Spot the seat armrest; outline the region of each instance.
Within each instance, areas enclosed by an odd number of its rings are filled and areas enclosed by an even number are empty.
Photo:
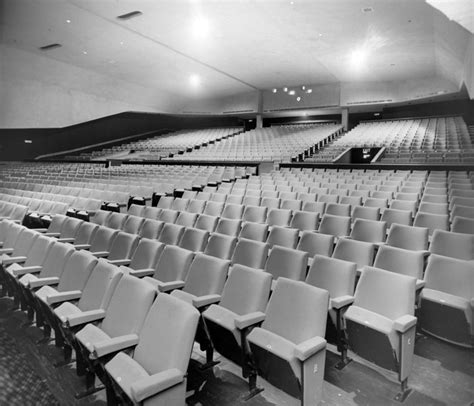
[[[211,295],[206,295],[194,298],[193,299],[193,305],[197,308],[199,309],[205,306],[212,304],[218,303],[221,299],[221,295],[215,294],[209,294]]]
[[[49,305],[67,301],[76,300],[80,298],[82,293],[80,290],[73,290],[75,291],[70,291],[60,292],[56,294],[48,296],[46,300]]]
[[[9,254],[13,253],[13,248],[4,248],[0,249],[0,254]]]
[[[108,256],[109,254],[109,252],[107,251],[95,251],[97,252],[92,252],[90,253],[99,258],[104,258]]]
[[[265,318],[265,313],[261,312],[253,312],[248,314],[241,316],[236,317],[234,321],[235,325],[238,329],[242,330],[246,328],[257,324],[262,322]]]
[[[30,266],[28,267],[22,267],[18,269],[14,269],[13,271],[13,275],[18,277],[24,275],[28,273],[40,273],[43,267],[41,266]]]
[[[45,230],[45,234],[43,235],[50,237],[59,237],[60,235],[60,233],[58,232],[46,232]],[[44,229],[46,230],[48,229]]]
[[[423,255],[425,258],[430,256],[431,254],[431,252],[427,250],[420,250],[423,254]]]
[[[32,288],[36,288],[41,287],[47,285],[56,285],[60,282],[58,277],[45,277],[47,278],[42,278],[35,280],[29,282],[29,287]]]
[[[79,250],[81,249],[85,250],[89,250],[91,246],[90,244],[74,244],[74,248]]]
[[[92,359],[97,359],[112,353],[121,351],[130,347],[136,346],[138,344],[139,338],[137,334],[128,334],[126,335],[120,336],[99,342],[93,345],[93,350],[91,356]]]
[[[423,280],[418,279],[416,280],[416,284],[415,288],[417,292],[418,291],[424,288],[426,282]]]
[[[341,296],[330,299],[330,304],[332,308],[337,310],[347,306],[353,303],[354,301],[354,297],[349,295],[344,295],[342,296]]]
[[[63,317],[61,317],[61,320],[66,327],[74,327],[80,325],[85,324],[103,319],[106,315],[105,310],[101,309],[93,310],[83,312],[79,314]]]
[[[153,285],[161,292],[169,292],[169,291],[181,288],[184,286],[185,282],[181,280],[167,282],[163,282],[149,277],[145,277],[144,280],[145,280]]]
[[[395,330],[401,333],[404,333],[411,328],[416,325],[417,321],[417,318],[413,316],[409,315],[405,315],[400,317],[394,321],[394,326]]]
[[[130,264],[131,260],[132,259],[118,259],[116,260],[108,260],[108,262],[112,264],[117,266],[126,265]]]
[[[75,241],[75,238],[69,237],[65,238],[58,238],[58,240],[56,241],[66,243],[71,243]]]
[[[25,262],[27,258],[24,256],[16,256],[18,257],[14,257],[4,258],[2,261],[2,265],[9,265],[13,263],[21,263]]]
[[[295,348],[295,355],[300,361],[304,361],[313,355],[322,350],[326,348],[326,341],[323,337],[316,336],[305,341],[299,344]]]
[[[151,268],[146,269],[134,270],[127,268],[128,271],[130,275],[140,278],[147,276],[151,276],[154,274],[155,270]]]
[[[32,229],[32,230],[39,233],[43,233],[43,234],[47,232],[47,228],[36,228]]]
[[[136,402],[141,402],[150,397],[155,395],[184,381],[184,374],[179,370],[175,368],[172,368],[141,379],[133,383],[130,388],[133,399]]]

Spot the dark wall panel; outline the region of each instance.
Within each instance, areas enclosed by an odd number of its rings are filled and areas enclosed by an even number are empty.
[[[39,155],[78,148],[93,144],[112,141],[115,139],[133,135],[166,129],[171,130],[203,128],[226,126],[238,126],[243,124],[239,118],[224,116],[185,116],[147,113],[127,112],[91,121],[68,127],[56,129],[0,129],[0,160],[11,160],[32,159]],[[32,144],[25,144],[23,139],[30,139]]]

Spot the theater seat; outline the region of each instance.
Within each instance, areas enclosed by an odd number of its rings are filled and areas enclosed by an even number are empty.
[[[325,234],[307,231],[304,231],[301,236],[296,249],[303,251],[308,253],[308,262],[310,266],[314,255],[318,254],[324,256],[330,257],[332,254],[334,246],[334,236]]]
[[[359,274],[361,270],[364,266],[371,266],[374,260],[375,248],[374,244],[367,242],[360,241],[342,238],[338,240],[335,247],[333,252],[332,257],[343,260],[353,262],[357,265],[357,270]]]
[[[125,352],[120,352],[104,365],[109,378],[107,381],[107,403],[112,404],[118,403],[118,399],[123,398],[134,404],[179,405],[185,405],[187,371],[199,318],[199,313],[191,306],[171,296],[160,294],[150,309],[137,339],[124,345],[122,349],[134,348],[133,357]],[[103,347],[111,346],[115,342],[111,339],[104,342]]]
[[[328,214],[324,214],[321,220],[318,231],[319,233],[332,235],[337,238],[347,236],[350,234],[350,230],[351,218],[344,216],[337,216]]]
[[[182,290],[174,290],[171,295],[191,304],[201,311],[211,304],[219,302],[230,264],[229,260],[225,260],[200,253],[195,255],[191,265],[186,280],[182,286]]]
[[[242,217],[243,221],[250,222],[261,223],[265,223],[267,215],[267,207],[261,206],[246,206]]]
[[[414,316],[415,290],[416,279],[411,277],[390,272],[376,268],[366,267],[362,272],[355,293],[355,299],[344,315],[349,348],[358,355],[384,368],[398,373],[398,379],[401,384],[401,392],[396,396],[397,400],[403,401],[411,390],[407,387],[407,380],[412,368],[415,340],[415,333],[417,320]]]
[[[210,237],[206,246],[204,253],[205,254],[224,259],[230,259],[235,249],[237,242],[237,237],[230,236],[214,233]]]
[[[414,226],[419,227],[424,227],[428,228],[429,232],[429,236],[431,236],[435,230],[442,230],[449,231],[449,217],[447,214],[445,215],[418,212],[415,217],[414,222]]]
[[[77,397],[90,394],[93,390],[95,373],[104,380],[104,370],[100,359],[108,359],[122,348],[118,344],[128,343],[137,343],[139,334],[147,314],[156,296],[156,290],[151,284],[129,275],[123,275],[116,287],[106,310],[92,310],[76,315],[67,316],[65,323],[66,327],[78,330],[71,339],[71,343],[76,353],[76,370],[79,375],[86,375],[86,392]],[[111,348],[110,343],[117,344]]]
[[[139,277],[145,277],[145,280],[160,291],[167,292],[183,286],[185,281],[192,261],[194,256],[193,252],[184,249],[176,246],[168,245],[164,249],[160,257],[154,270],[131,271],[130,274]]]
[[[422,251],[415,251],[384,245],[379,248],[376,255],[373,266],[378,268],[397,273],[413,277],[416,279],[416,290],[418,291],[424,287],[423,275],[425,259],[425,253]]]
[[[282,246],[290,248],[295,248],[297,244],[298,240],[299,230],[292,228],[290,228],[275,226],[271,228],[269,235],[268,233],[267,242],[270,247],[277,246]]]
[[[75,315],[94,310],[105,310],[108,306],[113,293],[119,281],[123,275],[119,268],[102,259],[99,259],[92,271],[87,281],[82,290],[66,291],[48,296],[49,311],[46,315],[52,328],[55,330],[55,336],[56,346],[61,347],[66,346],[65,351],[65,360],[70,361],[72,347],[67,345],[67,336],[71,333],[63,324],[67,319],[68,316]]]
[[[474,297],[474,262],[432,254],[429,259],[425,274],[425,286],[420,296],[420,308],[419,313],[421,329],[427,333],[449,342],[466,347],[474,347],[474,321],[473,317]]]
[[[348,307],[353,303],[356,277],[356,265],[355,263],[319,255],[315,255],[305,281],[308,284],[328,291],[330,298],[328,312],[329,315],[326,332],[326,341],[337,344],[338,350],[341,354],[341,362],[340,367],[347,363],[347,347],[346,343],[343,316]]]
[[[138,234],[141,238],[156,239],[158,238],[165,223],[157,220],[147,218],[143,223],[141,228]]]
[[[362,219],[356,219],[353,224],[353,226],[349,237],[355,240],[368,242],[375,243],[384,243],[386,238],[386,223],[383,221],[377,221]]]
[[[139,239],[137,235],[135,235],[123,232],[119,232],[114,239],[109,252],[107,256],[107,260],[113,264],[118,266],[122,265],[126,265],[131,262],[131,258],[137,246]]]
[[[242,238],[238,240],[238,241],[231,259],[232,264],[239,264],[248,266],[254,268],[263,269],[266,260],[270,246],[266,243]]]
[[[262,242],[266,240],[268,233],[268,225],[266,224],[251,222],[245,222],[242,226],[241,230],[239,234],[239,238],[244,238]]]
[[[142,238],[139,242],[131,258],[130,263],[126,266],[122,264],[121,268],[123,272],[134,274],[134,276],[138,276],[140,272],[149,272],[153,273],[156,265],[166,245],[164,244],[152,239]]]
[[[423,227],[419,227],[409,226],[398,224],[392,224],[389,230],[386,242],[387,245],[410,250],[417,250],[426,251],[428,247],[428,228]]]
[[[325,333],[329,296],[327,291],[309,285],[303,282],[280,278],[277,282],[273,293],[267,306],[264,319],[262,325],[253,329],[247,337],[251,353],[252,363],[256,368],[249,370],[249,386],[252,394],[258,393],[256,386],[256,372],[274,386],[299,399],[301,405],[316,405],[321,401],[324,372],[326,349]]]
[[[100,226],[96,232],[91,242],[90,246],[86,244],[81,245],[75,244],[75,249],[86,249],[90,251],[94,255],[101,256],[108,256],[113,242],[119,231],[118,230]]]
[[[458,233],[468,234],[473,235],[474,233],[474,219],[463,217],[455,216],[453,220],[451,227],[451,231]]]
[[[180,247],[190,251],[197,252],[203,252],[209,238],[209,234],[206,230],[202,230],[193,228],[186,228],[180,241],[179,244]]]
[[[432,236],[432,240],[429,247],[429,252],[436,254],[464,260],[474,260],[474,235],[469,235],[461,233],[439,230],[435,230]]]
[[[241,228],[241,223],[243,222],[239,219],[220,218],[217,224],[215,231],[217,233],[233,236],[238,236],[240,232]]]
[[[97,258],[85,251],[76,251],[68,258],[64,266],[64,269],[59,278],[41,278],[35,282],[43,284],[38,290],[34,292],[34,297],[36,301],[36,312],[40,312],[43,320],[48,317],[48,314],[52,312],[52,306],[54,302],[50,301],[49,296],[56,296],[61,293],[73,291],[82,291],[91,273],[97,262]],[[49,337],[50,329],[51,325],[45,325],[44,328],[45,337]],[[33,284],[30,280],[30,286]]]
[[[244,338],[253,327],[261,322],[270,295],[271,275],[236,263],[226,282],[219,304],[213,304],[202,313],[206,326],[215,350],[242,367],[242,376],[247,377],[248,370],[247,366],[248,358],[248,353]],[[212,348],[207,358],[209,362],[213,361]]]
[[[37,269],[37,267],[41,268],[51,248],[54,243],[54,239],[41,235],[36,239],[28,253],[26,259],[22,264],[15,262],[9,265],[3,265],[1,269],[4,269],[4,283],[7,284],[9,292],[14,295],[17,303],[21,300],[21,296],[18,285],[18,278],[22,275]]]
[[[265,264],[264,270],[272,275],[273,281],[272,287],[279,277],[283,277],[294,280],[304,280],[308,261],[308,255],[306,252],[280,246],[274,246],[271,251]]]
[[[185,231],[185,227],[170,223],[165,223],[159,236],[158,241],[168,245],[177,245]]]

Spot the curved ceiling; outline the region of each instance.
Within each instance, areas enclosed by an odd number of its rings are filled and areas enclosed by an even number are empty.
[[[129,82],[191,98],[228,96],[257,89],[267,89],[306,84],[323,84],[343,82],[398,81],[440,76],[460,86],[464,77],[464,58],[473,35],[466,27],[472,27],[474,2],[469,1],[462,15],[465,27],[450,19],[423,0],[241,0],[68,0],[0,0],[1,13],[1,40],[6,46],[15,47]],[[119,20],[117,16],[137,10],[143,14],[128,20]],[[59,42],[63,47],[41,52],[40,46]],[[189,77],[197,74],[202,84],[196,88],[189,85]]]

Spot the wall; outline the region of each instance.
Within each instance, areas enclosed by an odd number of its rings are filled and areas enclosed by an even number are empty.
[[[171,131],[185,128],[202,128],[232,126],[242,126],[241,120],[231,117],[214,116],[198,117],[161,114],[128,112],[111,116],[69,127],[53,129],[0,129],[0,160],[14,160],[31,159],[44,154],[68,150],[102,142],[112,141],[115,139],[147,132],[167,129]],[[24,144],[25,139],[31,140],[32,144]]]
[[[188,114],[236,114],[258,112],[258,91],[252,91],[221,98],[197,99],[184,104],[179,110],[181,113]]]
[[[474,35],[471,36],[470,44],[468,48],[465,56],[464,67],[464,81],[470,98],[474,100]]]
[[[119,80],[33,53],[10,47],[0,45],[0,89],[1,93],[0,114],[0,128],[35,128],[62,127],[126,111],[174,112],[178,102],[177,98],[156,89],[145,88],[125,81]]]

